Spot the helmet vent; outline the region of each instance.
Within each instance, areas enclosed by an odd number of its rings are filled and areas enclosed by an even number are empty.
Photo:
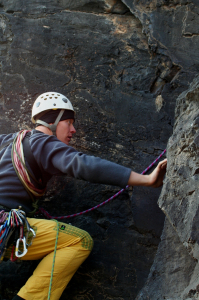
[[[66,103],[69,101],[65,98],[62,98],[63,102]]]
[[[36,105],[36,107],[39,107],[40,106],[40,102],[37,102]]]
[[[44,100],[47,100],[47,98],[44,98]]]

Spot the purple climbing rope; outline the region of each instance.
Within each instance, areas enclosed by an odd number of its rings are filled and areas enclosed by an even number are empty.
[[[128,184],[126,187],[122,189],[114,195],[105,201],[91,208],[84,211],[78,213],[65,216],[57,216],[59,217],[52,216],[45,210],[43,208],[39,208],[38,212],[36,213],[41,213],[46,217],[49,219],[55,219],[59,220],[66,219],[82,215],[89,212],[94,210],[104,205],[114,199],[127,189],[129,188]],[[150,169],[151,169],[156,162],[166,153],[166,148],[156,159],[153,163],[148,166],[141,174],[143,175],[144,174]]]

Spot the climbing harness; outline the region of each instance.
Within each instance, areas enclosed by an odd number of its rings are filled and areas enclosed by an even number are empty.
[[[26,215],[24,211],[20,209],[11,209],[9,213],[4,210],[0,211],[0,263],[3,260],[7,249],[12,243],[12,248],[10,260],[13,261],[24,256],[28,252],[27,247],[31,246],[33,239],[35,236],[35,232],[30,226],[26,218]],[[32,234],[32,240],[28,243],[29,232]]]
[[[36,215],[41,214],[44,216],[48,219],[54,219],[59,220],[66,219],[74,217],[81,215],[82,215],[89,212],[94,210],[104,205],[114,199],[127,189],[129,188],[128,184],[124,189],[122,189],[114,195],[105,201],[91,208],[81,212],[65,216],[57,216],[59,217],[52,216],[45,210],[43,208],[39,208],[39,209],[36,213]],[[151,169],[158,160],[166,153],[166,149],[148,166],[141,174],[143,175],[150,169]]]

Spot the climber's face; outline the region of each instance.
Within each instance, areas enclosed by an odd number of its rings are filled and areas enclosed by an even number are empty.
[[[60,121],[57,126],[56,131],[56,135],[58,139],[67,145],[68,145],[74,133],[75,135],[76,131],[74,127],[74,119],[65,119],[67,120]]]

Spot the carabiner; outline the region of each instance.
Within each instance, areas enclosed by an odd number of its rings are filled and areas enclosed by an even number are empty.
[[[26,245],[27,247],[31,246],[33,241],[36,236],[36,234],[34,230],[30,227],[30,228],[26,235],[26,240],[28,240],[29,232],[32,232],[33,235],[31,240],[29,244],[27,242]]]
[[[23,238],[19,238],[16,243],[15,256],[19,258],[24,256],[28,251],[26,247],[26,239],[24,236]],[[20,241],[23,245],[23,251],[22,253],[19,249],[19,245]]]
[[[15,210],[15,214],[20,224],[23,225],[23,221],[20,214],[19,214],[17,210]]]
[[[8,222],[7,223],[9,227],[11,216],[11,211],[10,211],[7,219]]]

